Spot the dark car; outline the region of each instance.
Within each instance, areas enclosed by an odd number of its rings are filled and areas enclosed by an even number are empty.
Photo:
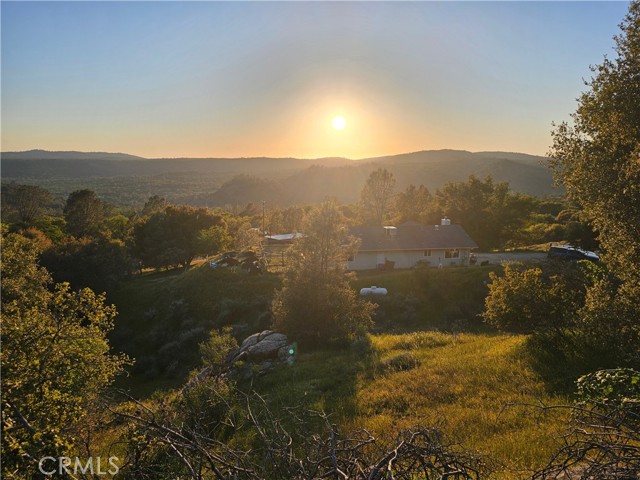
[[[556,245],[550,247],[548,253],[548,257],[569,260],[589,260],[597,263],[600,260],[598,255],[594,252],[588,251],[569,245]]]

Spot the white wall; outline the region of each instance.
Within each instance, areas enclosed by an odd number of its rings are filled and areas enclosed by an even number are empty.
[[[430,262],[430,266],[437,267],[441,264],[444,266],[457,265],[468,265],[470,249],[460,249],[460,258],[445,258],[445,249],[439,250],[431,249],[431,256],[425,256],[423,251],[394,251],[382,252],[386,260],[395,262],[394,268],[410,268],[416,265],[417,262],[422,260]],[[348,269],[353,270],[377,269],[379,258],[383,257],[377,252],[359,252],[354,257],[353,261],[348,262]]]

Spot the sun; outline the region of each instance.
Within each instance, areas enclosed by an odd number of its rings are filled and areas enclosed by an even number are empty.
[[[343,130],[346,126],[346,121],[344,117],[340,116],[335,116],[332,121],[332,125],[335,130]]]

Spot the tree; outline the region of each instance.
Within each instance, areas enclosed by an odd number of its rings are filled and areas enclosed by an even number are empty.
[[[528,197],[511,193],[507,182],[494,183],[490,175],[483,180],[471,175],[466,182],[449,182],[435,192],[435,196],[438,209],[463,227],[482,249],[499,248],[512,234],[515,229],[531,213],[532,203]]]
[[[402,223],[411,220],[429,224],[439,223],[439,217],[440,213],[435,204],[433,197],[427,188],[423,184],[418,187],[414,185],[409,185],[404,191],[397,194],[394,201],[395,218],[398,223]]]
[[[41,187],[33,185],[22,185],[10,184],[2,187],[2,196],[3,210],[14,212],[17,221],[26,224],[30,224],[42,215],[48,204],[54,199],[49,191]]]
[[[550,163],[558,179],[567,189],[568,196],[583,207],[584,212],[599,233],[599,239],[605,251],[604,258],[623,280],[639,282],[640,276],[640,161],[640,68],[640,2],[635,1],[630,4],[629,11],[621,26],[622,34],[615,38],[617,56],[615,60],[604,59],[602,64],[591,69],[596,76],[584,84],[590,88],[579,97],[577,110],[572,115],[573,127],[564,121],[553,130],[553,145],[549,154],[551,158]]]
[[[379,168],[370,174],[361,193],[361,199],[366,217],[378,225],[382,225],[386,218],[393,196],[396,181],[392,173],[383,168]]]
[[[134,270],[134,262],[123,242],[102,236],[77,238],[69,237],[43,252],[41,258],[42,265],[46,267],[56,282],[68,281],[74,289],[88,287],[97,292],[108,291],[114,287],[123,279],[131,274]]]
[[[348,237],[341,213],[334,202],[329,201],[324,203],[310,213],[303,229],[305,236],[297,240],[291,248],[283,282],[283,288],[277,292],[273,302],[274,328],[285,333],[298,340],[310,344],[330,343],[351,340],[363,334],[372,322],[371,317],[374,307],[371,303],[361,300],[349,284],[345,269],[347,260],[357,246],[353,239]]]
[[[224,223],[221,217],[205,208],[195,208],[187,206],[176,206],[170,205],[162,212],[157,212],[147,219],[140,222],[134,227],[134,251],[146,267],[161,267],[180,266],[187,268],[198,253],[202,245],[199,236],[202,231],[214,226],[222,227]]]
[[[168,205],[168,203],[166,199],[157,195],[153,195],[148,199],[143,208],[141,212],[141,217],[149,217],[156,213],[160,213],[164,212]]]
[[[239,251],[252,250],[258,247],[262,239],[259,229],[255,228],[248,222],[239,222],[236,226],[233,233],[233,244],[235,249]]]
[[[79,237],[90,235],[96,235],[102,226],[108,212],[107,204],[98,198],[95,192],[91,190],[86,189],[74,191],[70,194],[64,207],[64,216],[67,226],[67,231],[72,235]]]
[[[584,214],[599,234],[598,239],[603,249],[603,260],[617,279],[605,286],[601,283],[594,285],[588,295],[589,300],[582,314],[587,326],[598,326],[601,322],[614,328],[606,337],[588,337],[602,345],[607,338],[611,347],[619,351],[620,343],[616,338],[623,339],[629,350],[618,358],[619,365],[639,366],[640,358],[634,340],[640,338],[640,160],[640,35],[640,1],[631,2],[628,13],[620,26],[622,33],[616,37],[616,59],[605,58],[602,64],[591,68],[595,76],[585,83],[590,88],[579,97],[577,111],[571,115],[574,125],[563,122],[554,129],[550,163],[558,180],[566,187],[568,196],[583,208]]]
[[[37,461],[45,455],[56,457],[67,455],[78,441],[84,417],[93,409],[103,390],[122,369],[127,360],[124,356],[110,355],[106,336],[113,326],[115,307],[106,305],[104,296],[95,294],[89,289],[71,293],[68,284],[57,284],[53,292],[47,289],[51,282],[47,271],[37,265],[38,250],[27,238],[15,234],[3,235],[2,290],[2,373],[3,377],[2,408],[2,478],[31,478],[37,474]]]
[[[196,241],[196,252],[200,255],[208,256],[217,254],[226,250],[232,245],[233,240],[224,226],[214,226],[207,229],[202,230],[198,233]]]

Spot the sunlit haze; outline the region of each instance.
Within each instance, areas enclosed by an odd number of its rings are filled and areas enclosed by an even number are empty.
[[[628,2],[489,2],[326,2],[252,3],[203,2],[2,2],[2,151],[35,149],[125,152],[147,157],[334,156],[357,158],[430,149],[500,150],[544,154],[549,150],[551,123],[568,119],[590,73],[588,66],[600,63],[605,54],[613,56],[614,36],[628,7]]]

